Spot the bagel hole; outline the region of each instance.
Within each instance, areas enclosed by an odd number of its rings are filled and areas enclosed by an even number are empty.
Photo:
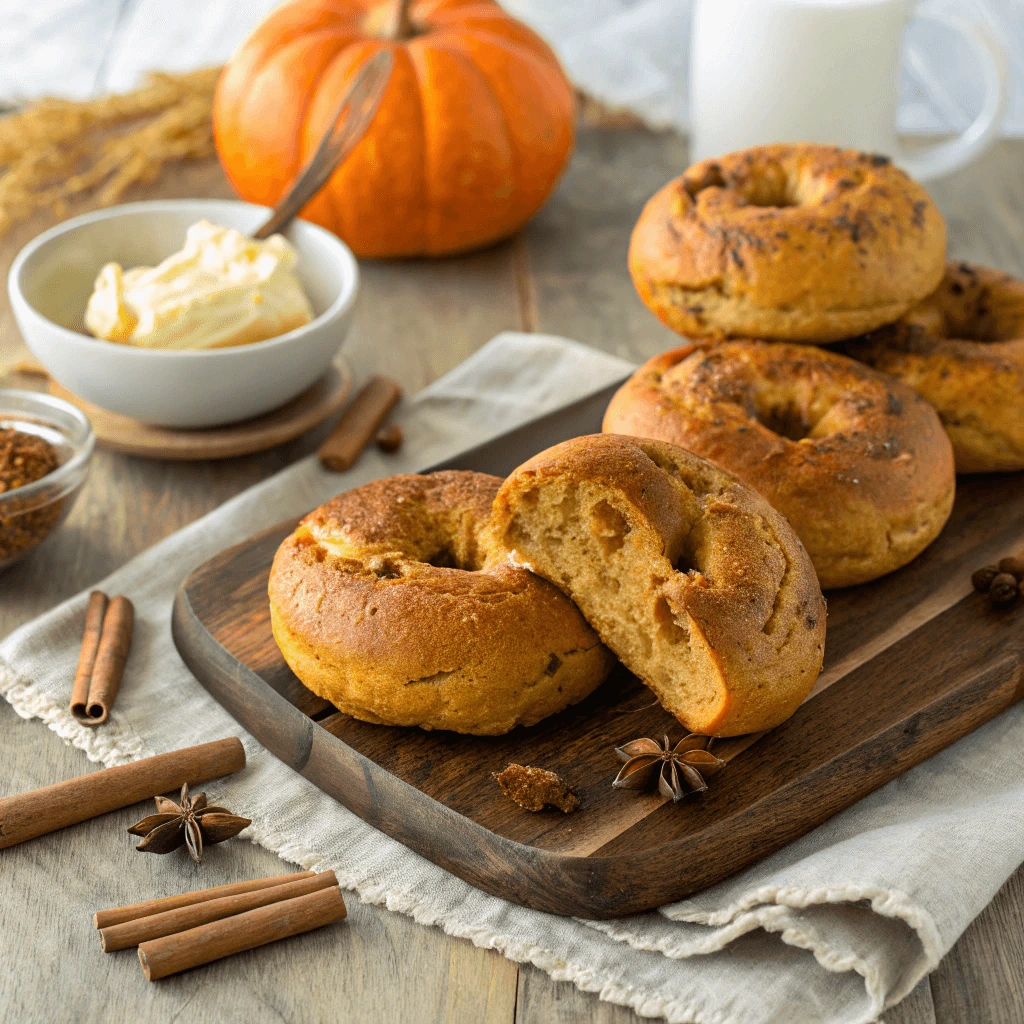
[[[700,175],[688,176],[684,181],[684,189],[691,199],[695,199],[698,194],[705,189],[714,187],[723,189],[727,184],[719,164],[712,163],[701,169]]]
[[[762,208],[789,208],[801,205],[797,196],[793,194],[786,188],[780,189],[772,182],[758,180],[753,182],[744,193],[745,205]]]
[[[593,506],[590,514],[592,531],[605,556],[610,556],[622,548],[630,531],[630,527],[625,517],[614,506],[602,499]]]
[[[751,173],[739,185],[739,190],[746,205],[765,208],[783,208],[801,206],[802,202],[799,179],[788,174],[783,167],[776,163],[770,163],[751,169]]]
[[[774,405],[763,408],[757,408],[755,414],[758,421],[763,426],[774,433],[793,441],[799,441],[809,436],[813,425],[807,422],[803,410],[791,403],[780,405]]]
[[[989,343],[1007,341],[1020,337],[1021,329],[1019,322],[1015,317],[1005,321],[996,315],[987,302],[987,296],[982,296],[966,310],[945,310],[943,332],[946,337],[981,343]]]

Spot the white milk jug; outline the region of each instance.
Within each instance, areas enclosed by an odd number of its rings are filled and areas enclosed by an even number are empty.
[[[991,142],[997,132],[1006,94],[1005,53],[987,26],[904,0],[695,0],[690,67],[691,156],[694,161],[754,145],[781,142],[824,142],[887,155],[917,179],[926,180],[951,172],[976,158]],[[897,89],[904,28],[913,16],[939,21],[962,33],[972,43],[982,61],[986,95],[978,117],[960,136],[907,153],[896,136]]]

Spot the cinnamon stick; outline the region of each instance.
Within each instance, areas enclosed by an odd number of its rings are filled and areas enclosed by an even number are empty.
[[[139,945],[144,942],[183,931],[258,908],[339,885],[334,872],[329,871],[288,882],[284,884],[231,895],[165,911],[101,929],[100,937],[102,949],[108,953]]]
[[[333,886],[309,894],[278,902],[180,932],[144,942],[138,948],[139,959],[148,980],[153,981],[231,955],[321,927],[344,918],[347,912],[339,887]]]
[[[314,872],[306,871],[228,884],[211,888],[143,902],[114,909],[99,911],[94,914],[94,928],[102,929],[172,910],[228,896],[279,886],[301,879],[314,877]]]
[[[104,618],[109,602],[107,595],[100,591],[93,591],[90,595],[86,613],[84,633],[79,660],[74,680],[70,704],[71,713],[80,720],[85,720],[88,715],[87,710],[89,690],[103,626]]]
[[[318,450],[319,461],[326,469],[337,472],[349,469],[357,460],[401,396],[401,387],[395,380],[384,376],[376,375],[371,377],[345,410],[334,429]]]
[[[96,726],[105,723],[120,687],[130,647],[134,622],[134,608],[130,600],[122,595],[110,600],[103,621],[103,627],[90,683],[86,718],[82,720],[85,725]]]
[[[195,784],[236,772],[245,766],[245,751],[236,736],[138,760],[128,764],[109,768],[32,791],[0,798],[0,850],[82,821],[180,788],[184,783]]]

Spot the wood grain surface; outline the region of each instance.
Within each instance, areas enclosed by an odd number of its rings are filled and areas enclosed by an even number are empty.
[[[101,954],[90,919],[93,911],[187,889],[282,873],[282,863],[269,852],[241,841],[210,850],[199,873],[174,858],[139,858],[120,834],[146,810],[141,805],[5,851],[0,883],[0,1019],[20,1022],[129,1019],[158,1022],[302,1022],[450,1021],[495,1024],[625,1024],[642,1018],[546,975],[386,910],[349,900],[349,923],[287,940],[290,956],[273,949],[257,950],[156,985],[147,985],[130,956]],[[452,367],[500,330],[525,328],[567,334],[638,362],[669,346],[674,339],[636,300],[623,263],[629,229],[645,198],[686,165],[685,143],[675,136],[623,131],[581,134],[575,157],[558,193],[520,238],[472,256],[429,263],[366,263],[361,268],[363,292],[347,353],[358,380],[375,371],[396,377],[410,395]],[[98,580],[135,554],[314,448],[324,429],[268,453],[218,463],[162,464],[99,451],[84,493],[62,531],[0,579],[0,634],[6,632]],[[1024,877],[1024,869],[1013,876],[930,977],[904,1003],[885,1014],[886,1024],[1022,1024],[1024,1018]],[[970,170],[929,187],[949,225],[951,254],[1024,274],[1024,142],[1003,142]],[[0,701],[0,795],[31,789],[96,768],[37,721],[23,722]],[[218,169],[173,169],[137,197],[228,195]],[[25,355],[5,302],[0,308],[0,366]],[[6,267],[18,247],[53,221],[40,217],[0,241],[0,266]]]

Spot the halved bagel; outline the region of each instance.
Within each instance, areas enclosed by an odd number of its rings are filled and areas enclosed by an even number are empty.
[[[664,442],[604,434],[573,439],[548,449],[523,464],[505,481],[494,503],[495,540],[507,551],[510,564],[525,567],[551,581],[573,599],[602,639],[690,731],[726,737],[771,728],[792,714],[811,689],[823,662],[826,607],[808,555],[785,519],[762,497],[729,474],[692,453]]]

